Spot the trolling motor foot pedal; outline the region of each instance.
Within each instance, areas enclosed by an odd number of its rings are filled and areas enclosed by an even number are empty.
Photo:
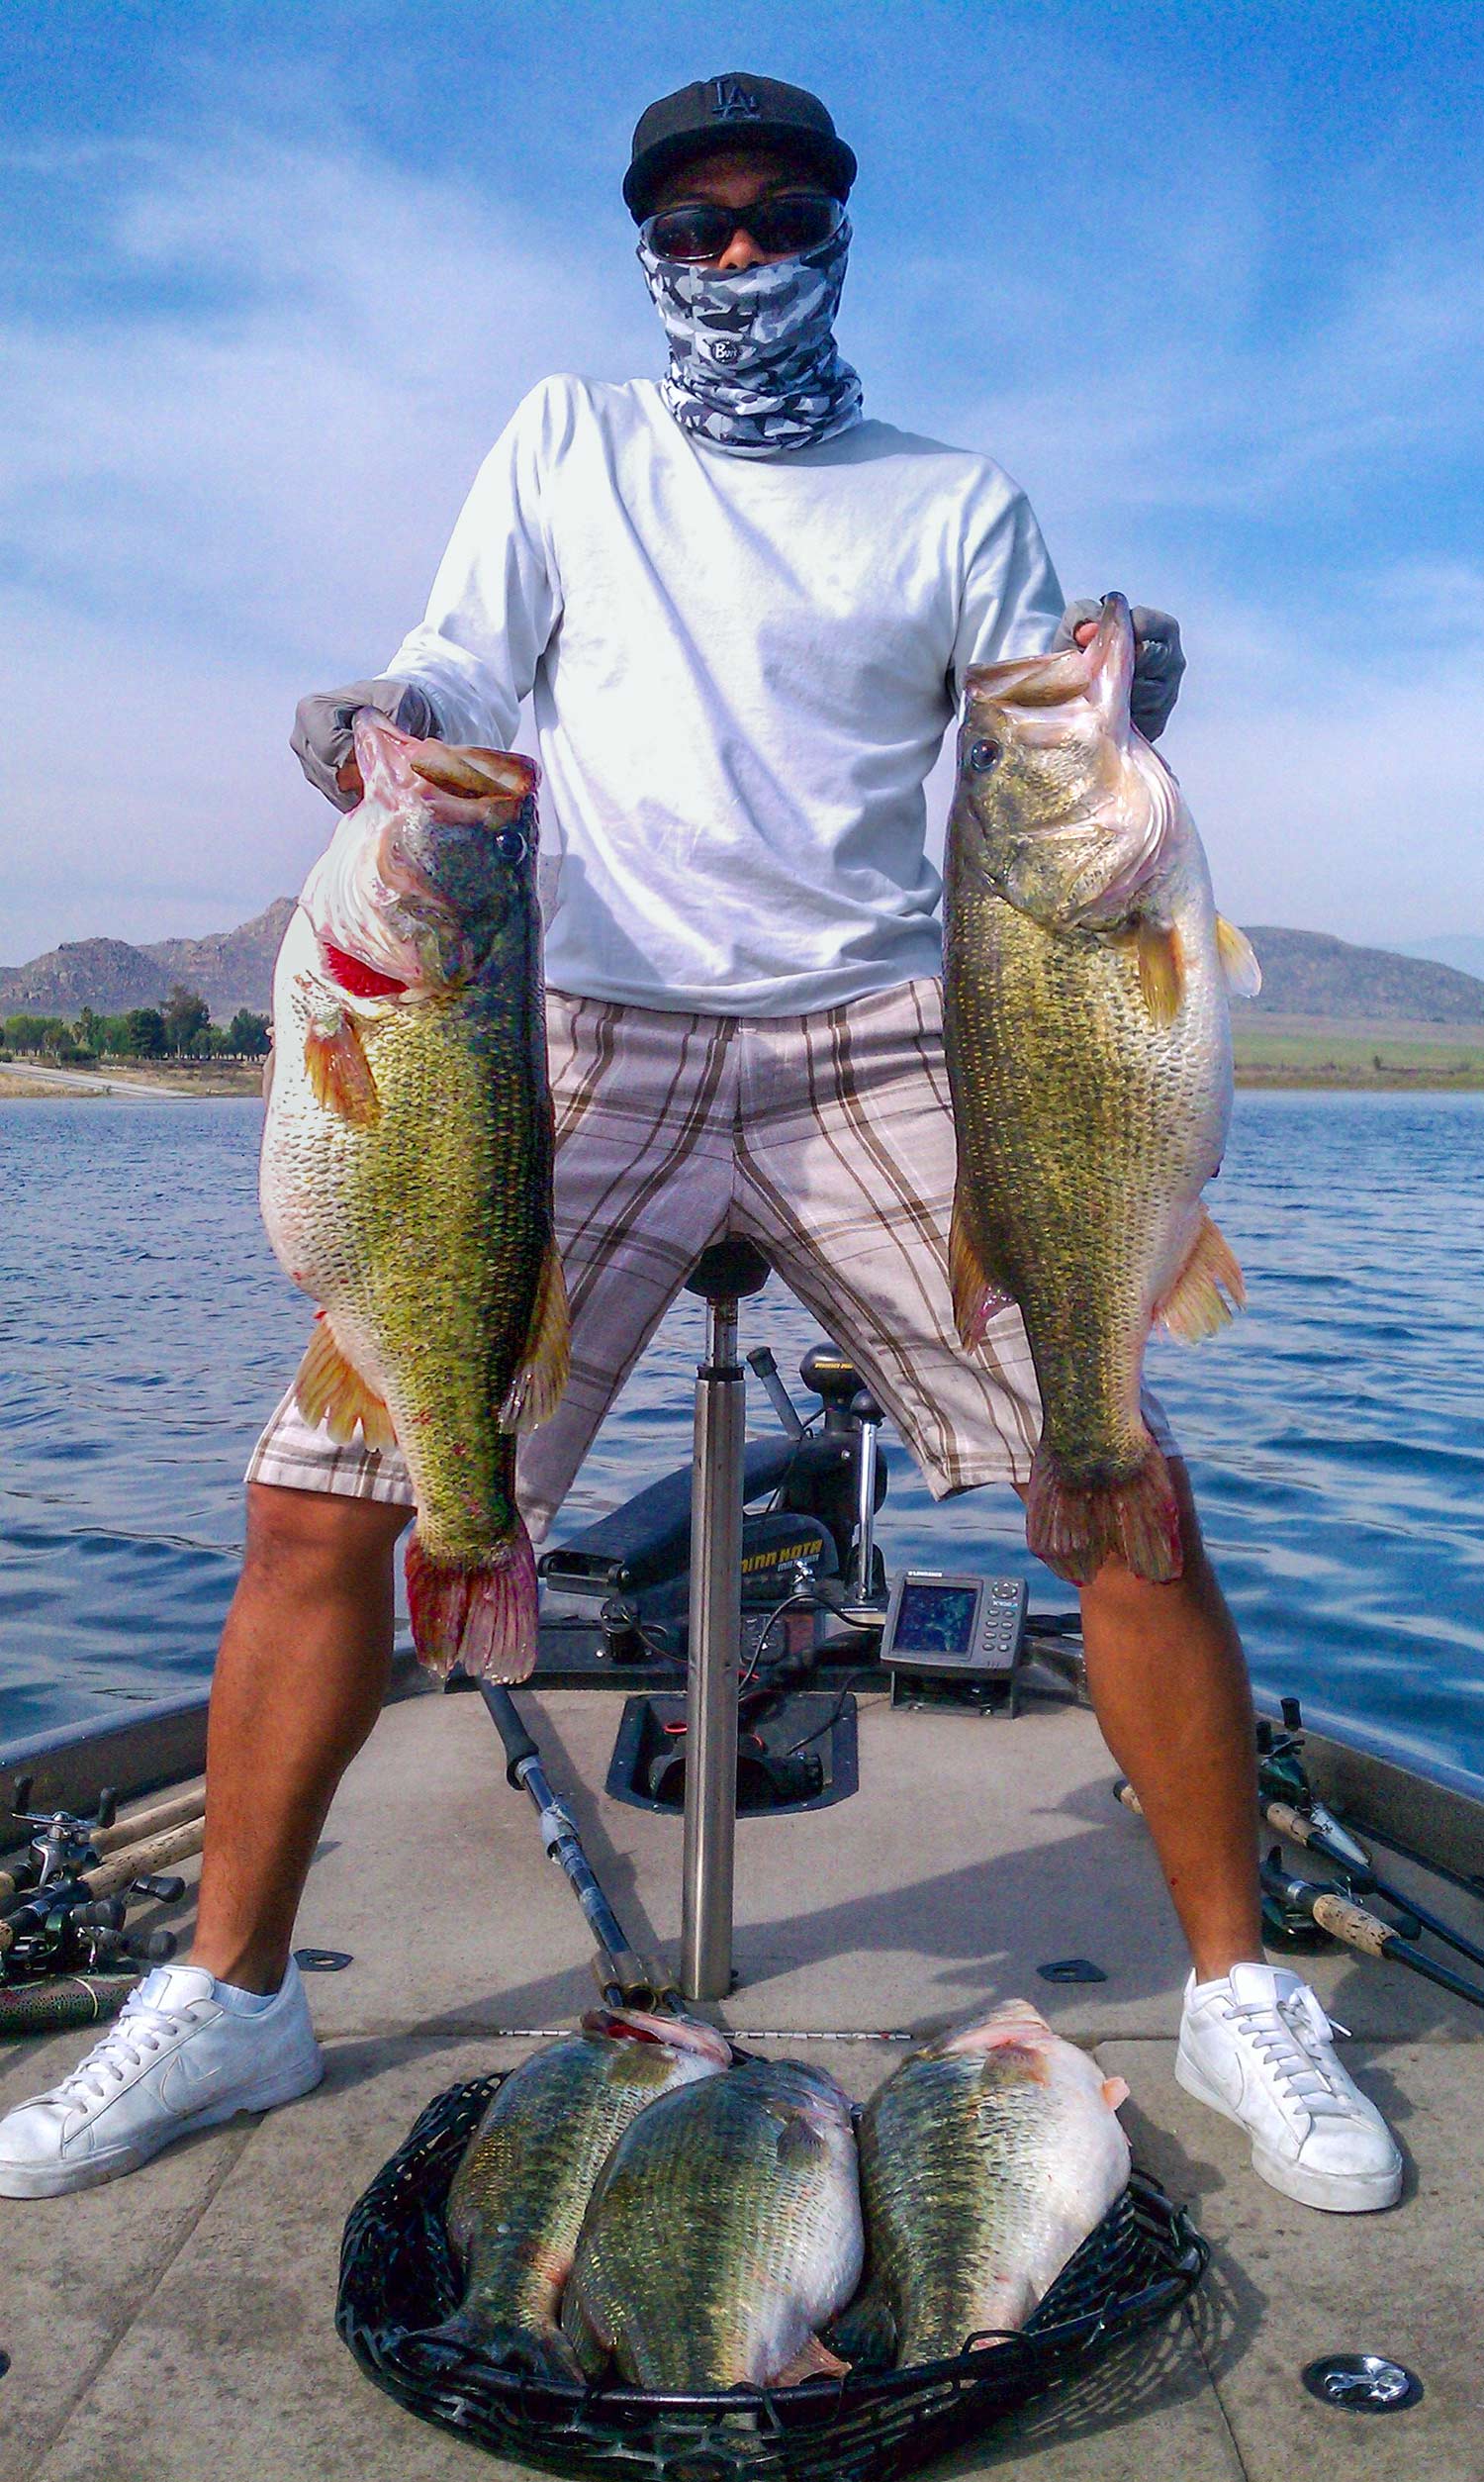
[[[739,1729],[736,1766],[736,1813],[743,1817],[773,1816],[826,1808],[852,1796],[859,1784],[857,1714],[855,1696],[821,1692],[792,1692],[770,1702],[767,1713]],[[632,1806],[678,1815],[684,1809],[688,1746],[686,1700],[681,1694],[635,1695],[626,1699],[604,1786],[609,1797]]]

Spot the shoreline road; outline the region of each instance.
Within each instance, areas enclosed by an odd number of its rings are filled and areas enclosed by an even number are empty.
[[[35,1080],[49,1086],[63,1086],[94,1094],[119,1094],[164,1099],[196,1099],[190,1090],[164,1086],[127,1078],[102,1078],[95,1072],[80,1073],[39,1064],[11,1060],[0,1064],[0,1078],[16,1077]]]

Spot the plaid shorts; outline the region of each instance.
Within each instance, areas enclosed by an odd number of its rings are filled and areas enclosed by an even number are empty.
[[[557,1413],[520,1441],[516,1490],[533,1536],[545,1534],[612,1400],[702,1250],[725,1234],[745,1234],[869,1382],[938,1497],[990,1482],[1025,1482],[1040,1426],[1040,1401],[1022,1320],[1013,1307],[992,1318],[982,1345],[966,1351],[955,1334],[947,1270],[956,1150],[943,1051],[941,985],[922,979],[825,1011],[781,1017],[715,1017],[548,994],[549,1061],[556,1124],[555,1211],[573,1320],[571,1382]],[[413,1505],[413,1493],[401,1454],[336,1443],[299,1414],[291,1385],[253,1451],[247,1480]],[[1175,1446],[1157,1403],[1146,1396],[1146,1416],[1166,1453]]]

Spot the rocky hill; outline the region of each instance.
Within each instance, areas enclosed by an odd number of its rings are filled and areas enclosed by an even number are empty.
[[[1237,1003],[1240,1018],[1264,1014],[1462,1025],[1484,1021],[1484,979],[1443,964],[1405,956],[1389,950],[1354,945],[1328,935],[1274,926],[1247,926],[1263,972],[1263,989],[1256,1002]]]
[[[172,939],[138,947],[107,937],[67,943],[22,966],[0,970],[0,1016],[23,1011],[74,1019],[84,1005],[106,1014],[164,1002],[173,983],[182,982],[205,998],[218,1024],[227,1024],[239,1007],[268,1012],[273,963],[294,904],[281,898],[257,917],[232,930],[195,939]]]
[[[105,1014],[159,1002],[169,986],[158,964],[140,949],[115,939],[95,938],[67,943],[25,966],[0,971],[0,1015],[23,1011],[74,1019],[85,1004]]]
[[[178,980],[202,995],[218,1022],[226,1022],[238,1006],[266,1012],[270,1002],[273,966],[296,901],[282,897],[258,916],[232,930],[195,940],[174,939],[151,944],[142,952],[157,963],[170,984]]]

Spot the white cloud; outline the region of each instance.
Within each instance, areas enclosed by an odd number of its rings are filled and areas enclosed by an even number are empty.
[[[0,429],[8,447],[0,495],[8,725],[0,768],[0,963],[99,929],[140,938],[223,926],[298,884],[326,824],[285,747],[297,696],[381,664],[420,609],[453,516],[482,456],[521,392],[553,367],[619,373],[656,358],[644,294],[541,239],[515,210],[457,185],[418,180],[348,152],[296,154],[245,139],[225,155],[220,146],[86,148],[46,168],[90,184],[97,229],[63,273],[85,284],[85,309],[12,318],[0,330]]]
[[[1348,630],[1332,629],[1322,650],[1301,630],[1242,612],[1202,615],[1208,662],[1169,737],[1169,752],[1202,829],[1222,909],[1246,921],[1295,923],[1379,946],[1433,936],[1439,921],[1463,930],[1484,922],[1484,776],[1478,756],[1478,716],[1484,710],[1484,640],[1476,608],[1449,643],[1438,639],[1433,615],[1415,658],[1394,618],[1408,581],[1390,574],[1350,600]]]

